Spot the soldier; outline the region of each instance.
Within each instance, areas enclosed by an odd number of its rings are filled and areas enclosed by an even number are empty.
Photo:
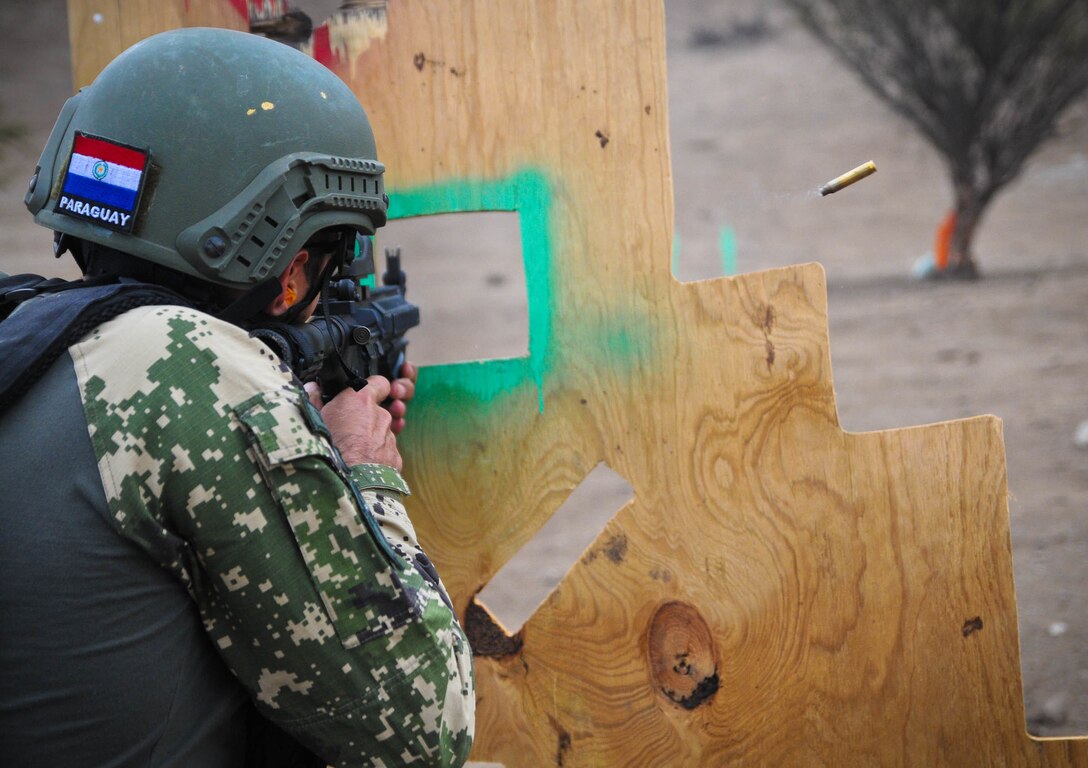
[[[304,323],[332,270],[349,260],[356,233],[370,235],[385,222],[387,204],[369,122],[351,90],[321,65],[281,43],[225,30],[191,29],[159,34],[127,50],[63,107],[25,199],[37,222],[55,231],[56,254],[71,252],[86,275],[78,282],[23,280],[5,299],[18,307],[0,325],[0,487],[4,494],[0,543],[0,765],[37,766],[452,765],[465,761],[473,735],[474,697],[470,650],[438,575],[420,547],[401,500],[407,492],[396,442],[415,385],[412,366],[396,381],[373,376],[359,392],[347,389],[322,405],[248,329],[268,318]]]

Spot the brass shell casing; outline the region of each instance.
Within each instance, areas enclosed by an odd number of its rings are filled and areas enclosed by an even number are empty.
[[[876,172],[876,166],[873,161],[869,161],[834,179],[821,186],[819,190],[820,195],[823,196],[834,193]]]

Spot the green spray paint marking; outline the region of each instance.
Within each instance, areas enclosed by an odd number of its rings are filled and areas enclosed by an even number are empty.
[[[730,227],[723,227],[720,234],[720,244],[722,271],[723,276],[734,276],[737,272],[737,262],[735,233]]]
[[[447,213],[486,211],[516,211],[519,216],[528,305],[529,355],[524,358],[441,365],[428,369],[428,376],[420,384],[420,399],[430,392],[458,390],[487,402],[530,383],[536,386],[540,413],[544,411],[544,378],[549,369],[553,328],[551,267],[554,257],[550,219],[553,193],[543,172],[529,169],[498,180],[457,180],[419,188],[390,191],[389,219],[396,219]]]
[[[720,232],[719,243],[721,259],[721,275],[726,276],[734,276],[737,272],[737,263],[735,234],[731,227],[723,227]],[[681,240],[679,234],[674,234],[671,265],[671,270],[674,277],[679,278],[681,247]]]

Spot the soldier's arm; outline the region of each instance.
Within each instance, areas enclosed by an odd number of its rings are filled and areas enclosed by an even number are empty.
[[[435,574],[419,547],[401,501],[406,490],[396,471],[370,464],[347,468],[332,448],[321,418],[268,351],[239,331],[198,313],[177,308],[137,309],[106,325],[73,352],[110,509],[121,532],[178,575],[195,599],[211,641],[264,714],[334,765],[401,764],[421,757],[423,764],[458,765],[466,759],[473,730],[473,692],[469,646]]]

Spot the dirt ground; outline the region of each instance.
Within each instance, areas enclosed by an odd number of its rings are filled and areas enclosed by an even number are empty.
[[[831,352],[841,424],[853,432],[907,426],[993,413],[1004,419],[1026,704],[1030,731],[1037,734],[1088,734],[1088,615],[1083,587],[1088,581],[1088,450],[1074,444],[1077,426],[1088,417],[1084,383],[1088,370],[1088,107],[1083,101],[1067,114],[1059,131],[990,210],[976,245],[984,278],[977,282],[917,282],[910,278],[911,265],[931,247],[933,230],[951,201],[940,160],[903,120],[889,112],[773,1],[667,0],[671,139],[678,243],[673,272],[688,281],[813,260],[825,265],[829,281]],[[524,283],[517,259],[517,219],[496,216],[474,222],[473,239],[449,237],[457,225],[398,224],[387,240],[404,244],[412,297],[424,307],[425,322],[412,337],[413,358],[424,363],[524,354],[527,348]],[[26,180],[71,84],[63,0],[5,0],[0,6],[0,26],[10,37],[0,51],[0,123],[21,125],[26,135],[0,159],[0,270],[73,275],[73,265],[51,261],[49,234],[35,227],[21,204]],[[525,615],[574,557],[568,529],[548,527],[520,571],[508,572],[489,602]],[[871,158],[880,172],[848,190],[821,200],[814,191],[821,183]],[[578,503],[611,512],[626,500],[623,482],[606,476]],[[468,333],[469,308],[486,303],[497,308],[484,337]],[[478,269],[445,272],[427,244],[442,241],[446,261],[473,258]]]

